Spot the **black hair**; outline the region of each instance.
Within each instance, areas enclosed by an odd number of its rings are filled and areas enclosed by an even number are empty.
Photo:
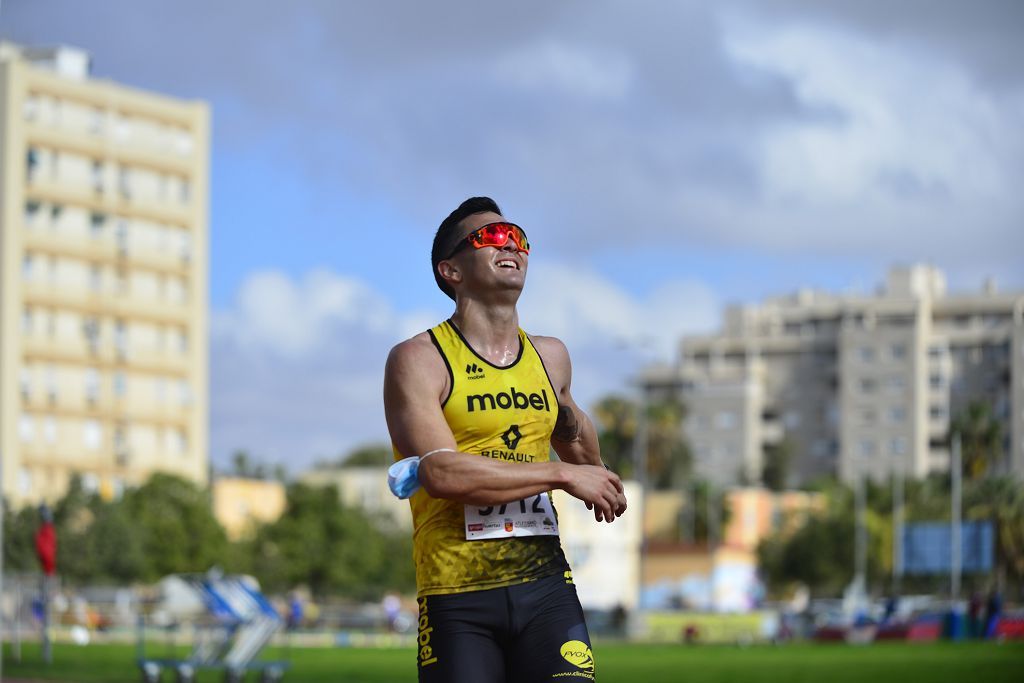
[[[435,280],[439,288],[451,299],[455,300],[455,292],[451,287],[441,276],[438,270],[438,264],[447,258],[456,247],[461,236],[458,232],[458,226],[467,217],[476,214],[486,212],[492,212],[500,215],[501,211],[495,201],[488,197],[472,197],[462,202],[440,225],[434,237],[431,252],[431,263]]]

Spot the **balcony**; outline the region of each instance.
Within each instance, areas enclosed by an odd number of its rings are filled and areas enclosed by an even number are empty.
[[[23,282],[23,295],[26,304],[40,306],[68,309],[91,315],[120,317],[162,323],[172,323],[188,327],[194,312],[191,307],[184,305],[170,305],[155,299],[142,300],[134,297],[92,292],[86,289],[33,282]]]
[[[47,363],[65,363],[96,367],[102,370],[121,369],[130,372],[141,372],[178,377],[186,377],[190,370],[189,358],[182,354],[164,353],[149,349],[136,351],[131,349],[122,354],[113,345],[100,343],[96,345],[96,350],[92,351],[84,340],[78,343],[67,340],[53,340],[31,335],[23,337],[22,350],[25,361]]]
[[[111,136],[90,136],[77,132],[31,122],[25,122],[25,137],[30,145],[49,147],[71,152],[96,159],[112,159],[122,164],[188,176],[192,173],[193,166],[190,158],[172,155],[134,146],[116,143]]]
[[[43,202],[83,207],[91,211],[111,213],[123,216],[146,219],[160,223],[168,223],[185,227],[191,226],[194,221],[194,213],[192,207],[165,202],[126,199],[111,188],[109,192],[99,193],[88,183],[65,183],[37,178],[28,182],[24,191],[27,199]]]
[[[90,262],[100,263],[129,270],[141,269],[188,279],[191,274],[190,265],[179,256],[155,251],[138,251],[126,252],[109,240],[84,239],[38,229],[24,231],[23,244],[26,250],[68,257]]]

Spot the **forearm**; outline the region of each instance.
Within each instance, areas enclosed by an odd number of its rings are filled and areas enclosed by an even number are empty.
[[[564,488],[568,480],[562,464],[555,462],[542,462],[522,464],[505,462],[471,454],[452,452],[434,454],[421,462],[419,470],[420,483],[431,497],[448,499],[467,504],[480,505],[500,504],[518,500],[557,488]]]

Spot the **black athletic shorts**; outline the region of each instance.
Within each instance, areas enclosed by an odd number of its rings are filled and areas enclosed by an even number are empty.
[[[419,597],[417,660],[420,683],[524,683],[560,681],[570,682],[595,681],[595,669],[588,632],[570,571],[514,586],[456,594]]]

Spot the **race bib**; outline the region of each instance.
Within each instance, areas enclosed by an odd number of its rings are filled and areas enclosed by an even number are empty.
[[[500,505],[484,507],[465,505],[465,532],[467,540],[478,540],[513,537],[547,535],[558,535],[558,526],[549,495],[545,492],[534,496]]]

